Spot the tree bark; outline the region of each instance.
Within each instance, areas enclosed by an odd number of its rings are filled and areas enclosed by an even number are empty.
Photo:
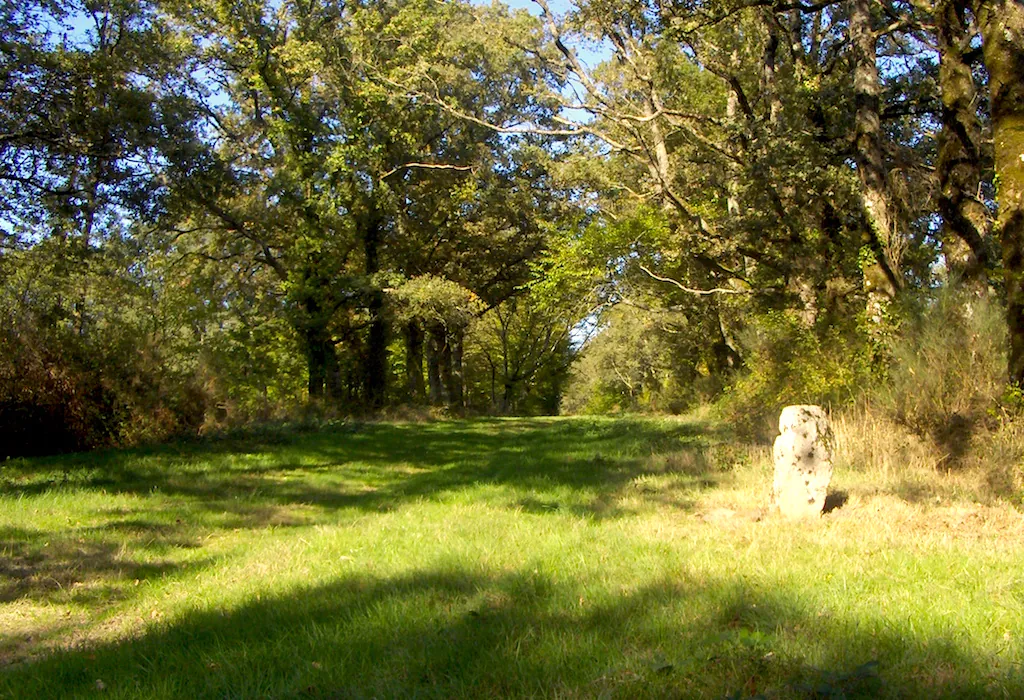
[[[863,261],[865,291],[868,296],[868,322],[880,323],[888,303],[896,294],[900,286],[895,267],[886,249],[892,237],[897,235],[888,189],[882,144],[880,110],[881,86],[877,64],[876,39],[871,18],[871,0],[853,0],[850,18],[850,35],[855,58],[854,74],[856,145],[855,159],[861,186],[862,205],[867,224],[864,233],[864,242],[873,259]]]
[[[460,413],[465,407],[463,361],[464,330],[460,329],[450,334],[449,344],[451,348],[451,382],[449,393],[452,408]]]
[[[388,366],[387,359],[387,325],[384,316],[384,292],[378,288],[370,291],[367,308],[370,316],[370,323],[364,361],[364,396],[368,406],[372,408],[378,408],[383,405],[386,391]],[[379,249],[382,231],[376,211],[372,211],[367,220],[364,235],[365,269],[367,275],[371,276],[379,271]]]
[[[939,210],[944,222],[943,249],[950,274],[967,282],[987,288],[987,273],[992,263],[989,251],[989,211],[979,198],[982,175],[982,128],[977,109],[978,90],[966,52],[970,51],[971,34],[966,17],[967,8],[962,0],[939,0],[935,10],[936,34],[940,57],[939,76],[942,127],[938,141],[938,157],[936,166],[939,182]]]
[[[1009,340],[1008,376],[1012,383],[1024,386],[1024,4],[1019,0],[979,0],[975,5],[975,13],[982,36],[983,55],[989,79],[997,193],[999,212],[994,232],[1001,243],[1007,301],[1007,316]]]
[[[308,394],[310,399],[318,399],[323,398],[325,392],[326,370],[326,359],[324,355],[324,345],[319,340],[315,329],[309,328],[305,338],[308,374]]]
[[[711,300],[709,308],[712,317],[709,330],[712,339],[711,354],[713,364],[710,368],[713,375],[722,378],[726,377],[731,373],[741,368],[743,364],[742,358],[732,342],[728,338],[717,300]]]
[[[726,201],[727,213],[730,218],[735,218],[740,216],[739,191],[739,180],[740,174],[736,165],[731,163],[727,176],[727,196]],[[731,128],[736,129],[736,123],[739,117],[739,96],[734,85],[729,85],[727,91],[726,119]],[[730,58],[730,70],[739,70],[739,60],[738,51],[734,50]],[[738,137],[732,137],[729,146],[734,150],[738,150]]]
[[[341,369],[338,358],[336,346],[332,338],[325,331],[323,353],[324,359],[325,387],[328,398],[340,403],[343,397],[343,384],[341,374]]]
[[[387,386],[388,363],[387,358],[388,327],[384,315],[384,296],[382,290],[373,290],[368,308],[371,317],[368,336],[365,371],[365,395],[367,403],[371,408],[380,408],[384,403]]]
[[[496,378],[497,370],[495,365],[488,355],[488,360],[490,367],[490,402],[491,410],[493,411],[497,409],[496,385]]]
[[[511,415],[514,409],[517,391],[516,388],[516,383],[506,378],[503,387],[503,391],[500,409],[501,415]]]
[[[320,326],[306,328],[305,339],[308,375],[308,394],[311,399],[317,399],[325,397],[336,400],[341,398],[343,391],[339,364],[336,349],[325,328]]]
[[[438,342],[438,358],[441,384],[442,388],[442,401],[445,406],[451,407],[453,402],[453,378],[452,355],[452,345],[450,337],[445,328],[441,327],[437,338]]]
[[[444,326],[434,326],[429,329],[427,348],[427,361],[430,404],[436,406],[441,405],[445,402],[444,389],[441,378],[442,348],[446,343]]]
[[[332,399],[340,399],[342,392],[340,372],[336,348],[327,326],[327,320],[323,315],[317,299],[309,298],[304,303],[306,317],[302,321],[301,331],[306,351],[308,375],[308,394],[311,399],[319,399],[326,396]]]
[[[762,59],[762,66],[761,85],[762,91],[767,97],[769,107],[768,114],[768,122],[773,132],[779,127],[783,107],[777,77],[777,58],[780,41],[777,26],[770,14],[766,13],[762,17],[762,22],[768,37]]]

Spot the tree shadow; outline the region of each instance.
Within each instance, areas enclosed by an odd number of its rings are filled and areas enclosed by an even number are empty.
[[[1024,678],[992,667],[955,642],[899,631],[882,619],[835,619],[805,602],[783,582],[755,588],[736,580],[689,574],[618,594],[595,590],[594,582],[536,570],[485,572],[479,568],[427,568],[402,576],[355,575],[228,609],[198,610],[150,627],[133,640],[64,652],[0,671],[0,695],[94,694],[99,679],[116,696],[243,697],[409,697],[550,696],[685,697],[755,695],[821,697],[823,687],[851,697],[925,697],[1024,693]],[[196,546],[194,533],[204,528],[263,527],[304,507],[316,510],[308,522],[337,521],[339,508],[360,512],[395,508],[410,500],[439,499],[460,489],[486,485],[505,487],[500,502],[540,516],[617,517],[616,498],[650,469],[649,454],[703,447],[707,439],[697,425],[638,422],[485,420],[409,426],[384,424],[308,435],[289,442],[209,452],[195,445],[138,453],[114,453],[77,462],[5,467],[0,492],[15,495],[54,488],[54,473],[74,490],[171,496],[159,520],[155,510],[108,514],[99,525],[54,533],[15,528],[0,530],[0,551],[13,553],[0,572],[0,601],[26,597],[45,603],[62,595],[46,581],[49,575],[73,590],[78,581],[92,581],[103,600],[134,578],[162,577],[218,563],[205,558],[169,564],[128,561],[119,549],[141,548],[157,553]],[[690,473],[685,459],[680,470],[696,489],[715,488],[715,478]],[[197,523],[175,518],[176,507],[186,507]]]
[[[633,480],[650,471],[651,452],[699,448],[708,440],[697,424],[620,420],[549,420],[491,419],[430,424],[371,424],[289,436],[275,433],[268,442],[224,440],[6,462],[0,466],[0,495],[23,497],[52,492],[136,496],[142,499],[131,511],[96,506],[81,517],[91,525],[39,530],[12,527],[0,531],[0,603],[26,599],[41,604],[94,602],[99,609],[138,594],[133,583],[216,563],[181,551],[198,548],[203,536],[212,532],[338,523],[339,512],[365,513],[393,510],[412,500],[439,499],[462,489],[484,487],[485,493],[474,493],[474,500],[493,499],[496,505],[538,514],[599,519],[622,517],[634,511],[622,505],[620,496],[641,494],[650,505],[688,509],[693,501],[632,489]]]
[[[507,486],[526,493],[563,485],[594,501],[593,513],[608,517],[610,496],[650,469],[646,461],[653,452],[704,446],[709,438],[700,424],[620,420],[555,420],[482,419],[431,424],[374,424],[302,435],[294,439],[246,445],[231,443],[169,445],[161,448],[18,461],[0,477],[0,493],[27,495],[44,492],[55,486],[141,495],[161,494],[184,498],[218,513],[234,513],[237,527],[257,527],[275,514],[275,507],[302,504],[329,510],[353,508],[369,511],[389,510],[410,499],[436,498],[461,488],[484,485]]]
[[[927,432],[934,443],[945,456],[937,466],[941,468],[954,468],[960,466],[971,445],[975,433],[979,427],[977,419],[964,416],[959,413],[955,412],[950,415],[944,416],[933,424]]]
[[[122,538],[97,537],[96,528],[74,528],[59,532],[0,527],[0,550],[5,554],[0,559],[0,604],[26,598],[45,603],[62,602],[82,605],[99,602],[107,603],[127,597],[126,590],[131,584],[200,569],[210,565],[213,560],[206,558],[184,562],[160,561],[154,562],[138,561],[126,555]],[[160,535],[148,536],[145,547],[137,546],[131,549],[136,552],[143,548],[150,556],[172,548],[197,547],[192,541],[181,541],[175,532],[167,532],[162,542],[154,540]],[[159,533],[157,526],[151,531],[142,520],[129,524],[133,529],[144,528],[148,532]],[[123,522],[103,527],[117,529]]]
[[[1024,694],[1024,678],[1016,670],[997,670],[952,640],[922,638],[879,619],[842,619],[811,609],[783,584],[754,588],[739,579],[710,579],[705,575],[687,575],[590,601],[588,583],[532,570],[482,574],[459,569],[426,569],[395,577],[353,576],[225,611],[196,611],[152,628],[139,638],[21,664],[0,673],[0,694],[41,695],[58,688],[69,696],[94,693],[98,679],[112,695],[138,697],[172,694],[181,697],[494,697],[551,696],[618,697],[875,697],[928,698]]]

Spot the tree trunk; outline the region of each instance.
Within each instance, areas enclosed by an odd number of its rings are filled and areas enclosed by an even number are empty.
[[[308,373],[308,394],[311,399],[317,399],[325,397],[338,401],[342,396],[342,385],[339,364],[335,347],[333,342],[324,326],[311,326],[306,329],[304,341],[305,341]]]
[[[364,364],[364,397],[369,407],[378,408],[383,405],[386,391],[388,365],[387,360],[387,326],[384,316],[384,292],[379,289],[373,289],[370,293],[367,307],[370,317],[370,324]],[[379,271],[379,248],[382,234],[379,218],[375,210],[370,213],[365,225],[364,236],[365,270],[368,277]]]
[[[325,394],[330,398],[338,400],[341,396],[341,385],[340,370],[335,346],[319,303],[315,298],[307,298],[304,304],[305,318],[302,319],[300,330],[305,345],[308,373],[308,394],[311,399],[323,398]]]
[[[935,9],[936,33],[940,57],[939,78],[942,128],[938,140],[937,172],[940,186],[938,207],[944,221],[943,249],[948,269],[952,275],[972,284],[987,288],[987,273],[991,263],[988,247],[989,209],[979,200],[979,191],[982,180],[982,128],[977,111],[978,91],[971,65],[964,54],[970,50],[971,35],[965,15],[967,9],[962,0],[940,0]]]
[[[1019,0],[981,0],[975,6],[975,14],[982,34],[984,59],[989,78],[997,192],[999,212],[994,233],[1001,242],[1007,301],[1007,318],[1010,343],[1008,369],[1009,381],[1024,386],[1024,4]]]
[[[439,331],[438,342],[438,355],[440,375],[442,390],[442,400],[445,406],[451,407],[453,403],[453,378],[452,355],[452,345],[451,340],[446,330],[442,327]]]
[[[465,407],[463,362],[464,330],[460,329],[452,333],[449,342],[451,349],[451,384],[449,392],[452,407],[460,413]]]
[[[333,340],[325,334],[323,351],[324,361],[325,386],[327,397],[339,403],[343,397],[343,385],[340,366],[336,347]]]
[[[843,222],[831,201],[826,200],[823,204],[821,214],[820,225],[823,235],[820,240],[820,252],[819,257],[823,271],[842,270],[838,251],[842,250],[843,228]],[[840,311],[842,295],[836,291],[835,287],[830,287],[824,276],[819,276],[817,286],[824,303],[824,311],[827,315],[827,325],[832,325],[838,320],[837,315]]]
[[[740,216],[739,191],[739,181],[740,175],[737,164],[730,164],[727,176],[727,192],[726,205],[728,217],[733,218]],[[726,119],[731,128],[736,129],[735,134],[741,131],[735,126],[739,116],[739,95],[734,86],[729,84],[727,94]],[[734,50],[730,57],[730,69],[736,71],[739,67],[739,60],[738,51]],[[732,150],[739,150],[738,136],[729,139],[729,145]]]
[[[324,344],[320,342],[316,329],[308,328],[305,339],[308,373],[308,394],[310,399],[322,399],[324,395],[326,376],[326,358],[324,354]]]
[[[742,358],[733,344],[728,337],[717,300],[711,300],[709,310],[711,317],[708,330],[713,341],[711,348],[711,365],[709,369],[714,376],[724,378],[733,372],[741,368],[743,364]]]
[[[507,379],[504,383],[500,412],[503,415],[509,415],[513,412],[516,393],[516,388],[515,383]]]
[[[443,326],[434,326],[429,329],[427,348],[427,360],[430,404],[435,406],[442,405],[445,400],[441,374],[442,348],[445,344],[445,332]]]
[[[777,78],[777,56],[780,43],[777,19],[766,12],[762,17],[762,24],[768,35],[762,60],[761,88],[763,94],[767,95],[769,108],[768,113],[768,122],[773,132],[777,131],[780,121],[783,107]]]
[[[876,40],[871,19],[871,0],[853,0],[850,19],[850,36],[855,56],[854,81],[856,112],[856,163],[861,186],[862,205],[867,224],[864,233],[864,243],[872,257],[863,262],[864,285],[868,298],[868,323],[881,323],[890,300],[894,297],[900,286],[895,267],[888,252],[893,237],[897,235],[889,196],[882,145],[880,110],[881,86],[877,64]]]
[[[409,321],[405,328],[406,350],[406,387],[410,400],[415,403],[421,403],[425,396],[425,387],[423,371],[424,347],[424,333],[419,321]]]
[[[493,362],[489,360],[490,368],[490,402],[491,410],[493,411],[497,409],[496,385],[496,376],[497,372],[496,367]]]
[[[380,408],[384,403],[387,384],[388,363],[387,358],[387,341],[388,331],[387,324],[384,318],[384,293],[380,290],[373,290],[371,294],[370,302],[368,308],[371,318],[366,349],[365,366],[365,398],[370,408]]]

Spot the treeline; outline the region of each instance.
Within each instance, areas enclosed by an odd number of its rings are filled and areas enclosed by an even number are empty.
[[[359,412],[432,405],[453,414],[631,410],[675,411],[725,396],[746,411],[788,400],[848,400],[863,383],[890,377],[899,348],[938,290],[963,282],[958,309],[1006,303],[1009,381],[1024,380],[1024,135],[1024,10],[1014,0],[924,3],[857,0],[815,3],[701,2],[580,3],[552,8],[542,0],[530,11],[429,0],[356,2],[61,0],[10,5],[0,17],[0,305],[0,417],[8,454],[122,444],[309,410]]]

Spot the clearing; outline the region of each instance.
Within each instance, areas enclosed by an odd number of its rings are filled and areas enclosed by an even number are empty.
[[[935,473],[935,487],[902,488],[840,461],[833,483],[840,506],[814,523],[784,523],[766,512],[771,469],[766,448],[740,444],[724,429],[699,420],[557,418],[351,424],[316,432],[278,432],[146,449],[5,462],[0,467],[0,696],[215,697],[832,697],[1024,696],[1024,518],[1010,506],[958,497]]]

